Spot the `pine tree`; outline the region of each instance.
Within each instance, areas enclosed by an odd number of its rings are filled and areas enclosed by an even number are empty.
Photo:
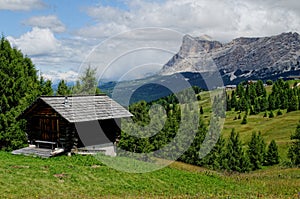
[[[29,58],[23,55],[21,51],[11,47],[9,41],[2,36],[0,43],[0,97],[0,145],[1,149],[10,150],[22,147],[27,141],[24,130],[26,125],[24,120],[16,121],[16,117],[40,95],[43,94],[49,94],[51,90],[51,82],[46,83],[45,91],[42,86],[41,88],[40,82],[37,76],[37,72],[33,64]],[[50,88],[50,90],[46,89]]]
[[[245,95],[244,83],[242,82],[240,83],[239,83],[236,89],[236,93],[239,97],[240,98]]]
[[[254,100],[254,110],[253,110],[255,114],[258,114],[261,110],[261,106],[257,98]]]
[[[65,81],[63,80],[61,80],[58,85],[57,94],[58,95],[66,96],[67,95],[71,94],[70,91],[70,90]]]
[[[257,136],[256,132],[253,132],[252,135],[250,142],[248,144],[248,157],[249,157],[252,168],[252,170],[260,169],[264,163],[265,151],[265,143],[260,132]]]
[[[52,84],[51,80],[47,80],[45,81],[42,75],[40,78],[40,86],[39,91],[40,89],[40,95],[52,96],[54,92],[53,93]]]
[[[261,97],[260,99],[259,97],[259,101],[258,99],[260,106],[260,111],[263,112],[267,110],[269,105],[268,102],[267,98],[265,97]]]
[[[258,80],[256,84],[255,84],[257,96],[261,96],[265,95],[266,91],[264,87],[263,82],[262,80]]]
[[[294,94],[293,94],[290,99],[288,103],[287,112],[295,111],[298,110],[298,106],[299,102],[298,101],[298,97]]]
[[[91,66],[89,66],[80,77],[80,81],[77,81],[75,86],[73,87],[72,92],[74,94],[85,94],[83,95],[90,94],[100,94],[101,92],[99,88],[97,86],[96,73],[96,69],[91,68]]]
[[[274,165],[279,163],[279,159],[278,148],[276,143],[275,140],[272,140],[269,145],[266,153],[265,160],[265,164],[269,166]]]
[[[202,161],[203,165],[205,165],[214,169],[220,170],[221,168],[222,170],[222,164],[223,158],[225,154],[224,153],[225,144],[226,144],[225,140],[221,135],[218,140],[217,142],[212,149],[209,154],[204,157]]]
[[[276,108],[276,100],[274,95],[273,92],[269,95],[268,100],[268,106],[269,104],[268,109],[269,111],[277,109]]]
[[[234,129],[232,129],[231,133],[226,146],[226,150],[222,164],[222,167],[227,170],[233,171],[244,172],[249,171],[250,167],[249,162],[249,160],[245,154],[242,147],[242,144],[239,137],[239,133],[236,133]]]
[[[235,108],[236,110],[237,106],[237,101],[236,92],[234,91],[232,91],[230,103],[231,104],[231,108]]]
[[[291,140],[294,140],[289,148],[288,152],[288,156],[290,159],[293,165],[300,165],[300,120],[296,128],[295,133],[291,135]]]

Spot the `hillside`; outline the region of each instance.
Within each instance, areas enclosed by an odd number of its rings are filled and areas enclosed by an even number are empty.
[[[152,173],[135,174],[120,172],[110,168],[102,164],[91,156],[74,156],[70,157],[64,156],[47,159],[43,159],[21,156],[12,155],[5,152],[0,152],[0,189],[2,198],[209,198],[255,198],[259,197],[268,198],[292,198],[297,197],[298,191],[300,184],[299,171],[296,169],[287,169],[274,167],[268,170],[263,170],[246,174],[220,174],[216,172],[209,171],[202,168],[188,165],[176,162],[170,166]]]
[[[247,124],[241,124],[242,119],[237,119],[240,112],[232,110],[226,112],[226,117],[222,132],[222,133],[226,139],[233,128],[240,133],[241,138],[244,144],[248,143],[251,137],[252,132],[261,132],[264,139],[268,144],[273,139],[277,142],[280,156],[282,161],[287,160],[287,156],[288,146],[291,142],[290,137],[295,130],[300,118],[300,110],[287,113],[287,110],[281,110],[283,114],[278,116],[276,114],[278,110],[273,111],[275,115],[275,118],[264,117],[264,111],[256,115],[247,115]],[[209,122],[211,109],[210,96],[208,91],[200,92],[201,99],[199,102],[199,106],[202,106],[204,110],[204,114],[203,116],[207,123]],[[268,95],[271,93],[272,87],[272,86],[265,87]],[[297,81],[288,81],[291,87]],[[226,91],[230,96],[232,90]],[[240,113],[241,117],[245,114],[244,112]]]

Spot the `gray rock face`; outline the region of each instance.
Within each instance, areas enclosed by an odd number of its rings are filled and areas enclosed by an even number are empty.
[[[246,78],[265,79],[274,76],[286,76],[289,74],[300,74],[300,35],[297,33],[283,33],[276,36],[256,38],[245,38],[243,37],[235,39],[228,43],[224,44],[217,41],[211,41],[205,40],[199,37],[192,37],[188,35],[184,36],[181,48],[178,53],[169,60],[164,66],[160,72],[160,75],[170,75],[175,73],[188,72],[207,72],[219,70],[223,77],[227,77],[231,81],[238,78]]]

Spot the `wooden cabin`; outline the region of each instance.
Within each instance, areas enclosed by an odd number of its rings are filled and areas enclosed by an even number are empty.
[[[26,130],[29,142],[33,148],[42,148],[49,149],[60,148],[66,151],[95,148],[103,146],[113,145],[116,141],[120,133],[121,118],[127,118],[133,116],[126,109],[106,95],[91,96],[44,96],[39,98],[18,117],[27,120],[27,128]]]

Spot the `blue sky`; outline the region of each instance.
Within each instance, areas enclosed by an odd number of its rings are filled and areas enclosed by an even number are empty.
[[[141,77],[145,74],[158,71],[171,56],[179,50],[181,39],[184,34],[195,36],[209,35],[213,39],[228,42],[234,38],[244,36],[267,36],[279,34],[283,32],[300,32],[300,5],[297,0],[232,0],[228,1],[214,0],[158,0],[154,1],[146,0],[71,0],[0,0],[0,30],[12,44],[32,59],[37,68],[42,72],[45,77],[54,80],[65,79],[71,81],[75,79],[85,65],[89,64],[96,68],[103,79],[114,80],[125,77],[131,71],[135,71],[127,77]]]

